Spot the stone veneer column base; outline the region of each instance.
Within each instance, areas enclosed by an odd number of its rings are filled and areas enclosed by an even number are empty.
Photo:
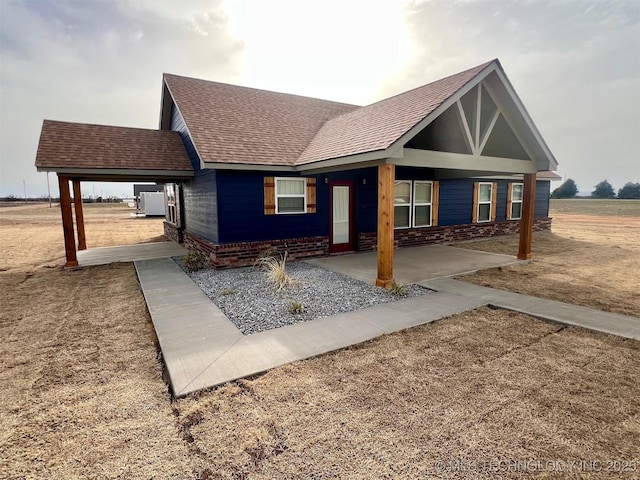
[[[179,243],[179,235],[178,228],[174,225],[166,221],[163,223],[164,231],[164,236],[168,239]]]

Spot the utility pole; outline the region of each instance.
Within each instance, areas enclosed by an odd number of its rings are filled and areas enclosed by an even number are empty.
[[[27,201],[27,196],[26,185],[26,181],[23,177],[23,184],[24,194],[25,204]]]
[[[52,208],[52,202],[50,188],[49,177],[49,173],[48,170],[46,176],[47,180],[47,184],[49,203],[49,208]]]

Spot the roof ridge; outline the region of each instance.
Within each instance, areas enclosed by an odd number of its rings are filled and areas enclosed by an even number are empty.
[[[385,101],[390,100],[417,90],[425,88],[437,83],[442,82],[453,77],[461,76],[466,73],[476,69],[483,69],[487,67],[492,63],[498,61],[495,59],[475,66],[456,73],[451,74],[445,77],[440,78],[426,84],[421,85],[398,93],[389,97],[386,97],[371,104],[364,106],[366,107],[372,106]],[[476,77],[474,76],[467,81],[467,83]]]
[[[259,92],[263,92],[286,96],[318,101],[330,103],[336,105],[340,105],[352,107],[363,107],[359,105],[331,100],[321,98],[298,94],[272,90],[261,88],[241,85],[230,83],[204,79],[174,74],[165,72],[163,75],[163,79],[168,76],[210,84],[218,85],[243,89]]]
[[[107,124],[92,123],[86,122],[76,122],[60,120],[48,119],[43,119],[43,124],[46,122],[53,123],[73,125],[81,126],[104,127],[123,129],[145,130],[150,131],[158,131],[160,130],[155,128],[139,127],[123,126]]]
[[[461,75],[472,70],[480,68],[484,69],[492,63],[497,61],[499,65],[498,58],[492,60],[453,74],[447,76],[419,86],[400,92],[389,97],[386,97],[377,101],[366,105],[358,106],[360,108],[347,112],[343,113],[335,117],[327,119],[326,122],[336,119],[346,115],[349,115],[359,109],[367,108],[409,93],[429,86],[456,76]],[[471,77],[468,81],[472,81]]]

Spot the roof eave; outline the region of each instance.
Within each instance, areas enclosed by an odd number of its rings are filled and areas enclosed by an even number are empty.
[[[164,181],[177,180],[185,180],[193,178],[194,174],[193,170],[153,169],[130,169],[108,168],[77,168],[46,166],[35,165],[38,172],[53,172],[60,176],[65,176],[71,178],[99,181],[137,181],[142,180],[147,181],[166,180]]]
[[[297,171],[296,167],[289,165],[268,165],[264,164],[242,163],[209,162],[204,162],[202,168],[205,169],[226,170],[247,171],[288,171],[293,172]]]

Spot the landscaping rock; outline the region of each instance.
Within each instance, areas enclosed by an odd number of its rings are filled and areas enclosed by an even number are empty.
[[[251,267],[219,271],[208,267],[200,271],[190,272],[183,268],[180,258],[173,258],[202,290],[244,334],[250,334],[314,319],[353,311],[372,306],[426,294],[432,291],[417,285],[406,285],[405,290],[406,296],[398,296],[383,288],[373,286],[344,275],[302,262],[292,262],[287,265],[287,271],[294,279],[293,284],[279,291],[267,282],[265,273],[257,268]],[[297,304],[301,304],[303,313],[291,313],[300,311]]]

